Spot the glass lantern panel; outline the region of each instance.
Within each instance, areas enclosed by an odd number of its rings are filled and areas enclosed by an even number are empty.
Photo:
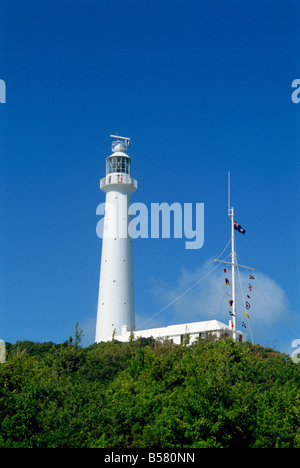
[[[115,156],[108,159],[106,165],[106,174],[115,173],[125,173],[130,175],[131,169],[131,162],[129,158],[117,156]]]

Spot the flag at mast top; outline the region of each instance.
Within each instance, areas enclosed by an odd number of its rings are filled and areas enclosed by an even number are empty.
[[[233,220],[234,225],[234,229],[238,230],[240,233],[245,234],[246,230],[235,221]]]
[[[232,217],[233,226],[235,230],[239,231],[240,233],[245,234],[246,232],[246,230],[235,221],[233,217],[234,216],[233,212],[234,213],[233,207],[230,206],[230,171],[228,171],[228,215]]]

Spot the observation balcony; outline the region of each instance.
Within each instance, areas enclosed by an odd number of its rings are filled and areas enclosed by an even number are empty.
[[[133,191],[137,190],[137,180],[132,178],[129,174],[123,173],[111,173],[100,179],[100,189],[102,190],[112,185],[126,185],[131,187],[131,191]]]

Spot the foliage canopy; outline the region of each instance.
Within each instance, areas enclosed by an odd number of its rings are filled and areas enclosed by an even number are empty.
[[[151,339],[132,340],[128,343],[111,342],[95,344],[87,348],[79,347],[80,337],[77,329],[75,339],[62,344],[21,342],[8,346],[8,361],[0,366],[0,447],[66,448],[84,447],[115,448],[183,448],[251,448],[300,448],[299,412],[300,408],[300,366],[293,363],[289,357],[272,349],[246,343],[235,343],[230,339],[200,341],[190,346],[176,345]]]

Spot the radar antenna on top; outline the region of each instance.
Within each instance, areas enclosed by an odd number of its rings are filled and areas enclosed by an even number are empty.
[[[126,151],[128,146],[130,146],[130,138],[116,135],[110,135],[111,138],[116,138],[117,140],[112,143],[112,151],[115,152],[119,152],[117,151],[124,152]]]

